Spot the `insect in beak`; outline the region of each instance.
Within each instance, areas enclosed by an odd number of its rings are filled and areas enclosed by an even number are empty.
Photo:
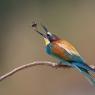
[[[38,32],[37,25],[38,24],[34,23],[32,25],[33,30],[45,38],[46,38],[45,34],[44,34],[39,31]]]

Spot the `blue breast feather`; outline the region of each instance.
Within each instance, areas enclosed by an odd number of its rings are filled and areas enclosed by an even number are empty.
[[[45,47],[46,54],[47,53],[50,55],[52,55],[53,51],[52,53],[52,46],[53,45],[49,44]]]

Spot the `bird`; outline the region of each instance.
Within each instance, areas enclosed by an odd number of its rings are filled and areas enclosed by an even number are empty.
[[[71,43],[67,41],[62,39],[56,35],[48,31],[47,27],[44,25],[40,24],[43,29],[44,29],[44,33],[43,33],[39,31],[38,30],[37,25],[38,27],[37,23],[33,23],[32,26],[33,30],[39,34],[44,38],[45,44],[45,50],[47,54],[59,60],[57,64],[59,65],[63,64],[65,66],[73,68],[76,70],[77,70],[92,84],[90,85],[94,85],[95,87],[95,80],[91,73],[94,73],[95,72],[95,68],[93,68],[87,64],[86,63],[86,62],[76,49]]]

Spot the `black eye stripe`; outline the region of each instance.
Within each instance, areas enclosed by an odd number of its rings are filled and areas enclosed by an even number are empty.
[[[50,36],[48,33],[47,36]]]

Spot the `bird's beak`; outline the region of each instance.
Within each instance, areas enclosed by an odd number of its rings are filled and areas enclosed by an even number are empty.
[[[43,29],[44,29],[47,34],[48,30],[42,23],[41,25]]]
[[[47,36],[42,33],[38,31],[35,31],[43,37],[46,38],[46,37]]]
[[[43,36],[44,40],[45,40],[45,44],[48,45],[50,42],[45,34],[42,33],[38,31],[37,26],[38,25],[34,23],[32,26],[33,30],[42,36]],[[45,26],[41,25],[44,29],[46,33],[48,32],[47,28]]]

